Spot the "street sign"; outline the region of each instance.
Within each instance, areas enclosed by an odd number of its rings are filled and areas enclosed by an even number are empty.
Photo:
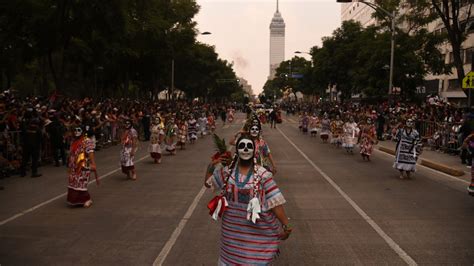
[[[465,77],[462,82],[462,88],[465,89],[473,89],[474,87],[474,72],[470,71]]]
[[[295,79],[303,78],[304,75],[302,74],[294,73],[290,76],[292,76],[292,78],[297,78]]]

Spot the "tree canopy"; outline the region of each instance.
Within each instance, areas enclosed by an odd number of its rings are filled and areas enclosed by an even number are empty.
[[[99,96],[142,96],[160,91],[171,86],[171,63],[174,59],[175,71],[175,86],[193,97],[228,96],[240,86],[222,86],[215,81],[222,78],[237,79],[231,65],[217,56],[214,47],[196,42],[197,30],[193,18],[200,9],[194,0],[175,1],[163,0],[113,0],[109,1],[95,0],[86,1],[64,0],[21,0],[19,1],[2,1],[0,8],[0,86],[5,89],[12,87],[25,94],[47,94],[56,89],[62,94],[74,96],[94,95]]]

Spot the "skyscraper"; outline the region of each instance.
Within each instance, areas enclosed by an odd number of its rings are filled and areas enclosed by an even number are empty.
[[[283,60],[284,62],[285,54],[285,23],[279,11],[279,4],[278,0],[277,1],[277,8],[272,19],[270,26],[270,68],[269,79],[273,79],[276,73],[276,69]]]

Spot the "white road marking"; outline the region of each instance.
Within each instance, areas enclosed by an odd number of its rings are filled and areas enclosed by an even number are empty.
[[[22,216],[35,210],[52,202],[63,197],[68,193],[66,192],[52,198],[48,200],[38,204],[32,207],[14,215],[4,220],[0,221],[0,226],[1,226]],[[121,168],[117,168],[117,169],[111,171],[106,174],[103,175],[98,178],[100,180],[120,170],[121,170]],[[149,158],[149,154],[145,156],[134,162],[137,163],[147,158]],[[89,184],[95,183],[97,181],[95,180],[89,182]]]
[[[171,235],[170,237],[153,263],[154,266],[162,265],[174,245],[179,237],[183,229],[188,221],[191,217],[198,203],[205,192],[206,188],[203,186],[199,192],[196,196],[186,212],[180,221],[178,225]]]
[[[417,163],[417,167],[418,166],[424,169],[431,171],[431,172],[445,176],[455,181],[457,181],[470,185],[470,182],[447,174],[443,172],[439,171]],[[378,149],[374,149],[374,151],[385,155],[391,157],[395,157],[394,155],[384,152]],[[292,127],[296,128],[295,126]]]
[[[335,190],[339,192],[339,193],[358,213],[384,240],[399,256],[402,259],[409,265],[418,265],[397,243],[381,229],[381,227],[359,207],[325,172],[323,172],[320,168],[293,142],[282,132],[280,128],[277,128],[280,133],[307,161],[308,163],[312,165],[315,170],[324,177],[327,182],[332,185]]]

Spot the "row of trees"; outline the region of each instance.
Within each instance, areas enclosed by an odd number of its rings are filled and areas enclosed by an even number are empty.
[[[341,95],[342,99],[348,99],[353,95],[362,93],[368,97],[377,98],[387,97],[389,84],[390,41],[391,39],[390,22],[381,12],[373,14],[379,22],[376,26],[364,28],[358,23],[351,21],[344,21],[341,27],[335,30],[331,36],[323,38],[321,47],[315,46],[311,49],[311,62],[297,56],[288,61],[282,62],[277,71],[275,79],[267,81],[264,87],[265,94],[280,96],[285,87],[289,87],[307,94],[324,95],[328,87],[336,86]],[[395,0],[391,1],[377,1],[378,5],[389,11],[404,9],[403,15],[398,15],[396,21],[396,39],[393,86],[401,89],[400,93],[403,98],[415,99],[417,88],[424,86],[424,79],[427,74],[447,74],[454,70],[460,81],[464,78],[464,74],[461,45],[469,32],[469,23],[472,4],[468,1],[450,0]],[[444,42],[449,42],[453,48],[453,64],[445,64],[444,56],[439,49]],[[442,20],[447,31],[440,32],[429,32],[426,27],[438,18]],[[302,74],[302,79],[297,75],[291,76],[292,72]]]
[[[20,1],[2,1],[0,8],[0,85],[2,89],[14,88],[24,94],[46,94],[56,89],[62,94],[77,96],[93,95],[98,96],[139,96],[155,94],[171,85],[172,59],[175,66],[175,87],[181,89],[190,97],[225,97],[239,90],[238,82],[218,82],[218,80],[236,80],[236,76],[230,63],[219,58],[214,48],[196,41],[197,32],[193,18],[200,9],[194,0],[171,1],[167,0],[113,0],[109,1],[97,0],[82,1],[72,0],[22,0]]]

